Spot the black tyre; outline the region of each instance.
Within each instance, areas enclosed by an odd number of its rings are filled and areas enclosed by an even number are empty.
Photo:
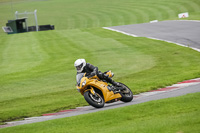
[[[100,108],[104,107],[105,102],[104,101],[104,100],[100,94],[96,93],[96,95],[93,95],[90,91],[86,91],[84,94],[84,97],[87,102],[92,106],[96,108]]]
[[[133,97],[133,94],[131,90],[129,89],[131,88],[129,88],[125,85],[122,83],[120,83],[121,86],[125,88],[126,89],[120,92],[121,96],[122,96],[121,101],[125,102],[129,102],[132,101]]]

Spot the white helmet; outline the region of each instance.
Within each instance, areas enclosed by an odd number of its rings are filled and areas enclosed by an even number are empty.
[[[82,72],[84,67],[86,66],[86,62],[85,59],[77,59],[74,64],[74,65],[76,68],[77,72]]]

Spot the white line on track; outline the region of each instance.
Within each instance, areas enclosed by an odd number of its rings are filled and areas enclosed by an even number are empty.
[[[117,32],[130,36],[137,37],[139,36],[132,34],[118,30],[107,27],[102,27],[105,29]]]

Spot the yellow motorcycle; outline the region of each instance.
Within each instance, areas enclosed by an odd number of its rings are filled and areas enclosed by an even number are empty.
[[[78,73],[76,77],[77,83],[76,88],[77,86],[77,89],[84,97],[87,102],[92,106],[96,108],[103,108],[105,103],[111,103],[120,100],[124,102],[128,102],[132,101],[133,97],[133,93],[132,92],[125,84],[121,83],[118,83],[121,85],[117,86],[109,85],[106,81],[102,80],[100,80],[96,74],[92,76],[86,76],[86,73]],[[110,71],[105,72],[105,74],[112,78],[114,74]]]

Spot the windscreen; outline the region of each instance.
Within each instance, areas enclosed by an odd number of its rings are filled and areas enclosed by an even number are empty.
[[[78,73],[76,76],[76,81],[78,85],[80,84],[81,80],[85,73]]]

